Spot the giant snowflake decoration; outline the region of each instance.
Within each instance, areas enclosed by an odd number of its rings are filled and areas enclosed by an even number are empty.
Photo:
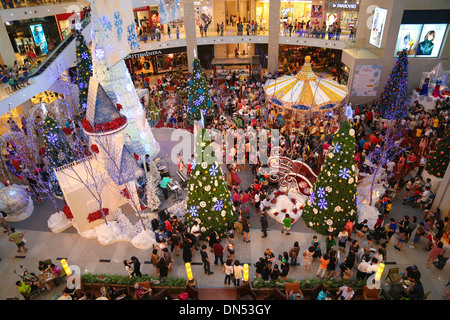
[[[201,100],[200,102],[197,98],[197,100],[193,100],[195,101],[193,102],[195,106],[199,107],[198,106],[201,104]]]
[[[103,25],[105,32],[106,37],[109,38],[107,31],[112,31],[112,24],[110,20],[105,16],[103,16],[99,19],[101,19],[101,24]]]
[[[333,149],[334,154],[335,153],[339,153],[341,150],[341,145],[337,142]]]
[[[95,49],[95,54],[97,59],[100,60],[104,59],[105,57],[105,53],[104,49],[99,46],[98,45]]]
[[[121,15],[119,11],[115,11],[117,12],[114,12],[114,24],[116,31],[116,35],[119,42],[121,41],[123,30],[123,21]]]
[[[323,187],[319,187],[321,188],[318,188],[317,193],[317,195],[319,198],[323,198],[325,195],[325,189]]]
[[[85,52],[84,51],[81,55],[82,59],[88,59],[88,54]]]
[[[48,141],[53,144],[55,144],[58,140],[58,136],[56,134],[52,133],[50,133],[47,137]]]
[[[214,210],[216,211],[220,211],[222,210],[224,206],[223,201],[219,200],[218,200],[214,206]]]
[[[344,168],[339,170],[339,176],[343,179],[348,179],[350,176],[350,170],[346,169],[348,168]]]
[[[196,206],[191,206],[189,210],[189,212],[191,215],[192,216],[197,216],[198,214],[198,210]]]
[[[138,39],[136,33],[134,21],[127,26],[127,39],[129,46],[130,50],[134,50],[138,48],[139,48],[139,44]]]
[[[217,165],[212,165],[209,170],[210,175],[215,177],[218,173],[219,172],[218,167]]]
[[[315,198],[315,193],[313,192],[311,192],[309,198],[309,199],[313,204],[315,202],[316,196]]]
[[[326,209],[327,205],[328,205],[327,201],[323,198],[319,200],[318,204],[320,209]]]
[[[201,97],[200,95],[198,99],[201,103],[202,102],[206,99],[205,98],[202,94]]]

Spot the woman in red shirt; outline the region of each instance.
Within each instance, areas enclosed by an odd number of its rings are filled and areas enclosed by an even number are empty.
[[[412,169],[414,165],[417,160],[417,157],[416,157],[414,152],[412,152],[407,158],[406,168],[406,172],[407,172]]]

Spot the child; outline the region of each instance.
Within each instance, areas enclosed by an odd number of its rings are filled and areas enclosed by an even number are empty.
[[[385,217],[389,217],[391,208],[392,208],[392,201],[389,199],[387,202],[387,203],[385,207],[384,213]]]
[[[61,273],[61,271],[56,265],[52,264],[51,263],[50,268],[51,273],[57,275],[59,277]]]
[[[289,231],[291,227],[291,222],[292,222],[290,217],[289,214],[286,214],[284,219],[283,220],[283,224],[284,224],[282,229],[281,232],[282,233],[284,233],[284,230],[287,230],[286,235],[290,235]]]
[[[402,248],[405,242],[407,237],[407,233],[405,229],[403,232],[399,232],[398,235],[398,241],[396,245],[394,245],[394,248],[400,251],[401,251]]]
[[[320,276],[320,274],[322,274],[321,277],[323,279],[327,270],[328,265],[330,261],[329,255],[326,252],[320,259],[320,265],[317,272],[316,276]]]

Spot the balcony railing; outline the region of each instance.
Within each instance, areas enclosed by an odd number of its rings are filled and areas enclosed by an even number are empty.
[[[58,4],[66,2],[73,2],[73,0],[8,0],[1,0],[0,3],[0,9],[6,9],[23,8],[37,6]]]

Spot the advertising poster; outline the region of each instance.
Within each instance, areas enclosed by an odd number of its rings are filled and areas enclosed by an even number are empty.
[[[211,6],[198,6],[200,7],[196,7],[196,13],[195,11],[196,17],[196,25],[211,25],[212,21],[212,17],[213,7]]]
[[[351,91],[351,96],[376,96],[377,94],[382,67],[382,65],[356,65],[353,80],[353,85]]]
[[[416,56],[419,57],[437,57],[440,51],[441,46],[445,35],[447,24],[424,24],[421,33],[417,49]]]
[[[381,47],[383,33],[384,31],[387,14],[387,10],[382,8],[376,7],[374,11],[373,19],[372,24],[371,30],[369,38],[369,43],[379,48]]]
[[[166,24],[175,20],[181,19],[181,15],[180,2],[179,0],[159,0],[159,5],[160,23],[162,24]]]
[[[403,50],[407,50],[408,56],[415,56],[419,42],[420,36],[422,30],[423,24],[402,24],[400,27],[395,50],[395,57],[398,57]]]
[[[311,8],[311,26],[312,28],[316,27],[316,26],[320,28],[321,26],[322,17],[323,13],[323,6],[321,5],[312,5]]]
[[[48,46],[44,32],[42,26],[42,24],[38,24],[34,25],[30,25],[31,32],[36,46],[39,46],[42,54],[47,54],[48,52]]]
[[[334,24],[338,19],[338,14],[336,13],[327,13],[327,17],[326,22],[327,27]]]

